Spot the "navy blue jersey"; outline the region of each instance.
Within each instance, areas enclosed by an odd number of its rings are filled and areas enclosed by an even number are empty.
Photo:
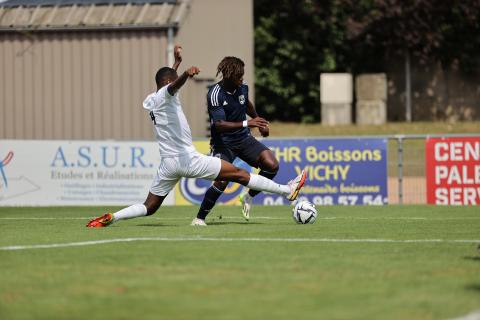
[[[220,82],[211,87],[207,95],[208,110],[210,118],[211,132],[211,144],[215,146],[220,146],[224,145],[229,146],[237,144],[250,135],[250,130],[246,127],[233,131],[218,133],[215,129],[215,122],[221,120],[229,122],[241,122],[247,119],[246,112],[248,101],[248,86],[243,84],[232,93],[227,92],[221,85]]]

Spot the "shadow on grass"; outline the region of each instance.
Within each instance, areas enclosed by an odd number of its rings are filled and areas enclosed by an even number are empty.
[[[172,224],[158,223],[151,223],[147,224],[139,224],[134,226],[143,227],[170,227],[179,226],[177,225]]]
[[[467,260],[480,262],[480,256],[466,256],[462,259]]]
[[[234,221],[211,221],[206,223],[210,226],[211,225],[262,225],[263,223],[258,222]]]
[[[465,289],[469,291],[474,291],[478,293],[480,293],[480,283],[476,283],[474,284],[469,284],[465,286]]]

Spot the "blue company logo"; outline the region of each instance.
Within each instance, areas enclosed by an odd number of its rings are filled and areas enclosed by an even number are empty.
[[[69,148],[66,146],[59,146],[55,152],[50,167],[55,168],[67,168],[71,167],[84,168],[117,168],[121,167],[126,168],[151,168],[155,165],[147,161],[146,153],[147,149],[141,146],[131,145],[126,146],[114,145],[104,145],[100,146],[88,145],[83,145],[76,148]]]
[[[211,186],[212,182],[208,180],[195,178],[182,178],[180,181],[180,191],[183,197],[187,200],[193,204],[201,204],[205,194],[209,187]],[[234,201],[240,194],[244,186],[236,183],[229,183],[223,194],[219,199],[218,203],[228,203]],[[237,167],[241,168],[249,172],[253,169],[247,164],[243,161],[237,158],[233,164]]]
[[[12,159],[14,154],[12,151],[10,151],[6,154],[8,155],[0,162],[0,174],[2,178],[5,188],[9,187],[8,186],[8,182],[4,169],[5,166],[9,164],[9,163]]]

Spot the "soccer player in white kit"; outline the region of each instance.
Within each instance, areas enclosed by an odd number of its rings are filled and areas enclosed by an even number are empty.
[[[135,218],[154,214],[158,209],[167,195],[182,177],[191,178],[202,178],[210,180],[231,181],[244,185],[251,189],[285,195],[289,201],[295,200],[306,179],[305,171],[285,185],[278,184],[271,180],[262,176],[250,173],[234,166],[230,163],[219,158],[200,154],[193,145],[190,128],[182,109],[178,94],[179,89],[183,86],[189,77],[193,77],[200,72],[199,68],[192,66],[179,76],[175,69],[167,67],[159,68],[155,78],[157,86],[157,91],[147,96],[142,105],[150,114],[160,152],[160,163],[146,199],[144,203],[134,204],[115,213],[108,213],[90,221],[86,227],[105,227],[119,220]],[[176,61],[174,67],[178,67],[179,63],[179,47],[175,47],[175,54]],[[204,220],[194,218],[192,225],[206,225]]]

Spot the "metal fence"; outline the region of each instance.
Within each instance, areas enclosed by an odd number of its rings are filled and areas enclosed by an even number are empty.
[[[426,167],[425,152],[425,141],[429,138],[471,137],[478,137],[480,134],[434,134],[430,135],[400,135],[382,136],[388,139],[388,191],[390,204],[427,204],[426,189],[426,176],[425,171]]]

